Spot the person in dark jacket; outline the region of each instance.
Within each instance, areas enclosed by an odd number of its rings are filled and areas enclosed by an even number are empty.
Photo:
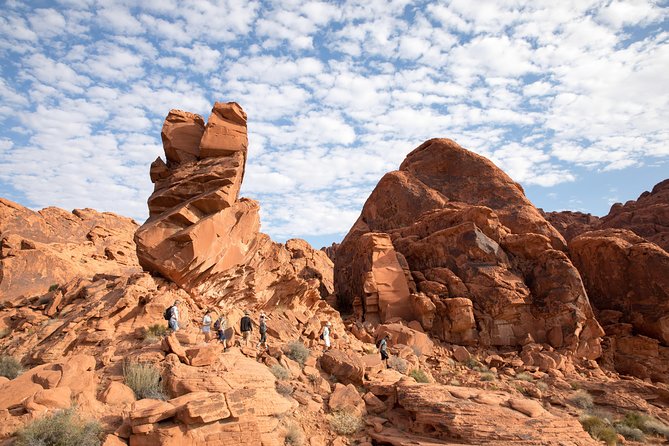
[[[387,368],[391,368],[388,364],[389,355],[388,351],[388,347],[387,343],[390,339],[391,338],[390,334],[386,334],[379,342],[378,344],[378,348],[381,355],[381,359],[385,364]]]
[[[244,344],[245,348],[248,344],[249,339],[250,341],[251,333],[253,328],[251,319],[248,311],[245,311],[243,316],[240,321],[240,329],[242,336],[243,341],[244,339]]]

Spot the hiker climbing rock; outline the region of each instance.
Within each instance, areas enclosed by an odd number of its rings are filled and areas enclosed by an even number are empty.
[[[207,310],[203,318],[202,325],[202,331],[204,335],[205,341],[206,342],[210,341],[211,333],[211,325],[212,323],[211,310]]]
[[[386,334],[377,344],[381,357],[381,359],[385,364],[387,369],[388,368],[389,368],[388,362],[389,356],[387,348],[388,348],[387,342],[391,339],[391,338],[390,334]]]
[[[179,327],[179,314],[178,305],[181,301],[176,300],[173,305],[167,308],[164,313],[164,318],[168,320],[168,328],[174,332],[178,331]]]
[[[324,346],[324,351],[328,351],[330,348],[331,344],[330,337],[331,324],[328,320],[325,325],[322,332],[321,337],[321,338],[324,342],[325,348]]]
[[[224,351],[228,351],[227,340],[226,336],[225,331],[227,327],[227,320],[224,314],[221,314],[214,323],[214,330],[216,331],[218,340],[223,343]]]
[[[245,311],[243,316],[240,321],[240,329],[242,336],[243,341],[244,339],[244,346],[247,346],[251,336],[252,328],[252,322],[248,311]]]
[[[259,318],[259,327],[260,339],[255,348],[259,348],[262,344],[264,349],[268,349],[267,340],[267,325],[266,323],[267,317],[265,313],[261,311]]]

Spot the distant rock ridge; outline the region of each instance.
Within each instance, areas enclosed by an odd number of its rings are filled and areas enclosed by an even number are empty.
[[[359,307],[366,322],[383,323],[397,318],[419,322],[423,330],[448,342],[469,345],[496,346],[518,346],[531,342],[545,343],[556,349],[582,357],[595,358],[601,353],[599,342],[603,331],[595,319],[579,274],[565,253],[566,241],[542,216],[524,195],[522,188],[488,160],[465,149],[449,139],[430,139],[406,156],[399,170],[386,174],[368,198],[358,219],[337,249],[335,261],[335,282],[339,305],[343,308]]]
[[[608,214],[600,218],[587,213],[567,211],[544,213],[545,218],[569,241],[575,237],[590,230],[609,229],[626,229],[647,240],[656,244],[669,253],[669,178],[655,185],[650,192],[646,191],[641,194],[637,200],[629,200],[625,204],[619,203],[613,204]]]
[[[98,212],[92,209],[76,209],[70,212],[50,206],[37,212],[0,197],[0,302],[19,299],[45,293],[78,277],[91,277],[97,274],[122,275],[140,271],[132,237],[138,226],[132,219],[105,212]]]
[[[166,160],[157,159],[151,164],[150,177],[156,188],[148,200],[150,217],[136,232],[137,255],[143,268],[168,278],[193,295],[211,298],[223,305],[243,301],[250,303],[264,303],[285,295],[313,292],[325,297],[333,292],[332,263],[324,252],[315,250],[302,240],[293,240],[283,245],[272,242],[268,235],[260,233],[259,203],[239,196],[247,157],[247,115],[236,102],[216,102],[206,124],[201,116],[179,110],[170,110],[161,132]]]

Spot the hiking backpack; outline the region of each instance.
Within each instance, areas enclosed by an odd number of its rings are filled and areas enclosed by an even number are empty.
[[[172,316],[172,306],[168,307],[167,307],[164,312],[164,319],[166,320],[170,320]]]

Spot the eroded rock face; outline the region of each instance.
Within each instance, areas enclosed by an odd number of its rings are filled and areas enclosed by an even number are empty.
[[[527,342],[528,335],[535,341],[591,358],[600,355],[599,341],[603,332],[595,319],[578,272],[564,252],[565,241],[523,194],[522,188],[486,159],[464,149],[451,140],[436,139],[428,141],[409,154],[398,171],[386,174],[367,200],[359,218],[337,250],[335,269],[336,288],[340,306],[350,309],[357,297],[360,301],[365,318],[384,322],[395,317],[419,321],[425,330],[442,339],[452,342],[498,346],[517,346]]]
[[[620,229],[606,229],[584,233],[570,242],[570,251],[574,264],[578,267],[593,305],[602,313],[601,319],[608,335],[615,337],[613,344],[616,357],[616,366],[620,371],[663,381],[669,381],[669,366],[666,360],[669,355],[669,253],[631,231]]]
[[[651,192],[643,192],[636,201],[631,200],[623,204],[617,203],[612,206],[608,215],[601,218],[600,229],[611,228],[628,229],[647,240],[656,244],[669,253],[669,178],[654,186]]]
[[[589,231],[611,228],[616,229],[626,229],[647,240],[656,244],[665,250],[669,252],[669,178],[655,185],[651,191],[642,193],[637,200],[630,200],[624,204],[620,203],[614,204],[606,216],[599,218],[586,213],[565,211],[545,213],[546,219],[569,241],[579,235]]]
[[[53,207],[46,208],[36,212],[8,200],[0,198],[0,302],[44,294],[53,286],[60,286],[76,278],[90,278],[97,274],[122,275],[140,271],[132,237],[138,225],[131,219],[106,212],[101,213],[91,209],[79,209],[69,212]]]
[[[333,292],[332,263],[324,252],[315,250],[303,240],[290,240],[285,245],[274,243],[267,235],[260,233],[259,206],[256,201],[238,197],[244,174],[247,147],[246,114],[238,104],[216,102],[206,124],[201,116],[178,110],[170,111],[163,126],[162,135],[167,163],[159,158],[151,165],[151,177],[156,187],[148,202],[151,217],[137,230],[135,237],[139,262],[145,270],[158,273],[174,282],[193,295],[216,298],[219,303],[224,296],[227,304],[265,302],[288,295],[303,294],[314,288],[323,298]]]

